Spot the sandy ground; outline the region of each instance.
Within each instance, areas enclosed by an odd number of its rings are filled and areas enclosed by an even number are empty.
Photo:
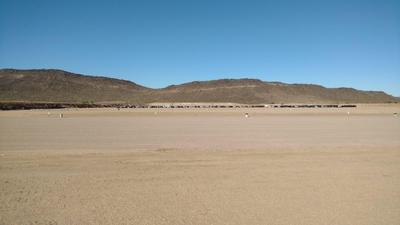
[[[83,109],[8,111],[0,111],[0,224],[400,224],[400,117],[393,114],[400,111],[397,105],[365,106],[349,109],[138,109]],[[249,114],[249,118],[244,117],[245,112]]]

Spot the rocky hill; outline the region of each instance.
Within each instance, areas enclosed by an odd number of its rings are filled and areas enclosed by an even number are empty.
[[[212,102],[232,102],[256,104],[259,103],[349,103],[374,103],[395,102],[400,100],[383,92],[367,91],[362,91],[351,88],[327,88],[318,85],[304,84],[288,84],[277,82],[265,82],[255,79],[242,79],[238,80],[230,79],[199,82],[193,82],[175,86],[175,85],[159,90],[159,93],[162,93],[162,99],[156,99],[160,101],[172,99],[178,102],[184,101],[193,102],[199,102],[203,101]]]
[[[85,103],[119,101],[147,101],[139,97],[150,90],[150,89],[128,81],[102,77],[80,75],[59,70],[24,70],[4,69],[0,71],[0,101],[26,101],[49,102],[74,102]]]
[[[375,103],[398,102],[400,99],[379,91],[362,91],[351,88],[326,88],[322,86],[309,84],[288,84],[277,82],[266,82],[255,79],[227,79],[208,81],[198,81],[177,85],[172,85],[165,88],[155,89],[144,87],[130,81],[101,77],[80,75],[59,70],[26,70],[4,69],[0,71],[0,101],[48,102],[71,103],[93,103],[122,102],[130,104],[145,104],[153,102],[229,102],[253,104],[273,103],[277,104],[284,103],[299,103],[303,104],[312,103],[336,104],[345,103]]]

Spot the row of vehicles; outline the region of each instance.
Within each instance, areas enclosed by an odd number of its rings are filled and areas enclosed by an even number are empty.
[[[351,104],[298,104],[300,105],[294,104],[283,104],[277,105],[273,104],[267,105],[194,105],[196,104],[184,105],[177,104],[173,105],[146,105],[142,106],[128,105],[122,105],[117,107],[118,109],[123,108],[353,108],[358,106]]]

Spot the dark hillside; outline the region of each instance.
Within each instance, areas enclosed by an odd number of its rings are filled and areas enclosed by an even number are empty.
[[[130,81],[101,77],[80,75],[60,70],[26,70],[4,69],[0,71],[0,101],[48,102],[69,103],[99,103],[122,102],[130,104],[145,104],[155,102],[231,102],[249,104],[282,103],[321,104],[366,103],[376,103],[399,102],[399,99],[380,91],[362,91],[351,88],[326,88],[322,86],[309,84],[288,84],[277,82],[266,82],[256,79],[226,79],[207,81],[198,81],[177,85],[173,85],[160,89],[153,89],[141,86]]]
[[[6,69],[0,71],[0,100],[5,101],[32,101],[55,102],[92,102],[115,101],[132,101],[134,100],[141,101],[142,99],[140,95],[150,89],[128,81],[114,79],[103,77],[86,76],[67,72],[59,70],[20,70]]]
[[[278,82],[264,82],[260,80],[250,79],[241,79],[237,80],[227,79],[201,82],[194,82],[178,85],[173,85],[158,91],[163,94],[157,101],[172,101],[180,102],[184,101],[191,102],[227,102],[248,103],[252,104],[261,103],[349,103],[377,103],[396,102],[400,100],[383,92],[365,91],[361,91],[350,88],[327,88],[318,85],[304,84],[286,84]]]

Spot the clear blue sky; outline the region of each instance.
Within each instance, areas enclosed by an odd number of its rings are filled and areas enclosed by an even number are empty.
[[[33,69],[59,69],[80,74],[102,76],[129,80],[148,87],[159,88],[173,84],[227,78],[256,78],[266,81],[278,81],[286,83],[299,83],[318,84],[327,87],[351,87],[362,90],[384,91],[395,96],[400,96],[400,0],[357,1],[349,0],[282,1],[188,0],[108,0],[0,0],[0,68]]]

